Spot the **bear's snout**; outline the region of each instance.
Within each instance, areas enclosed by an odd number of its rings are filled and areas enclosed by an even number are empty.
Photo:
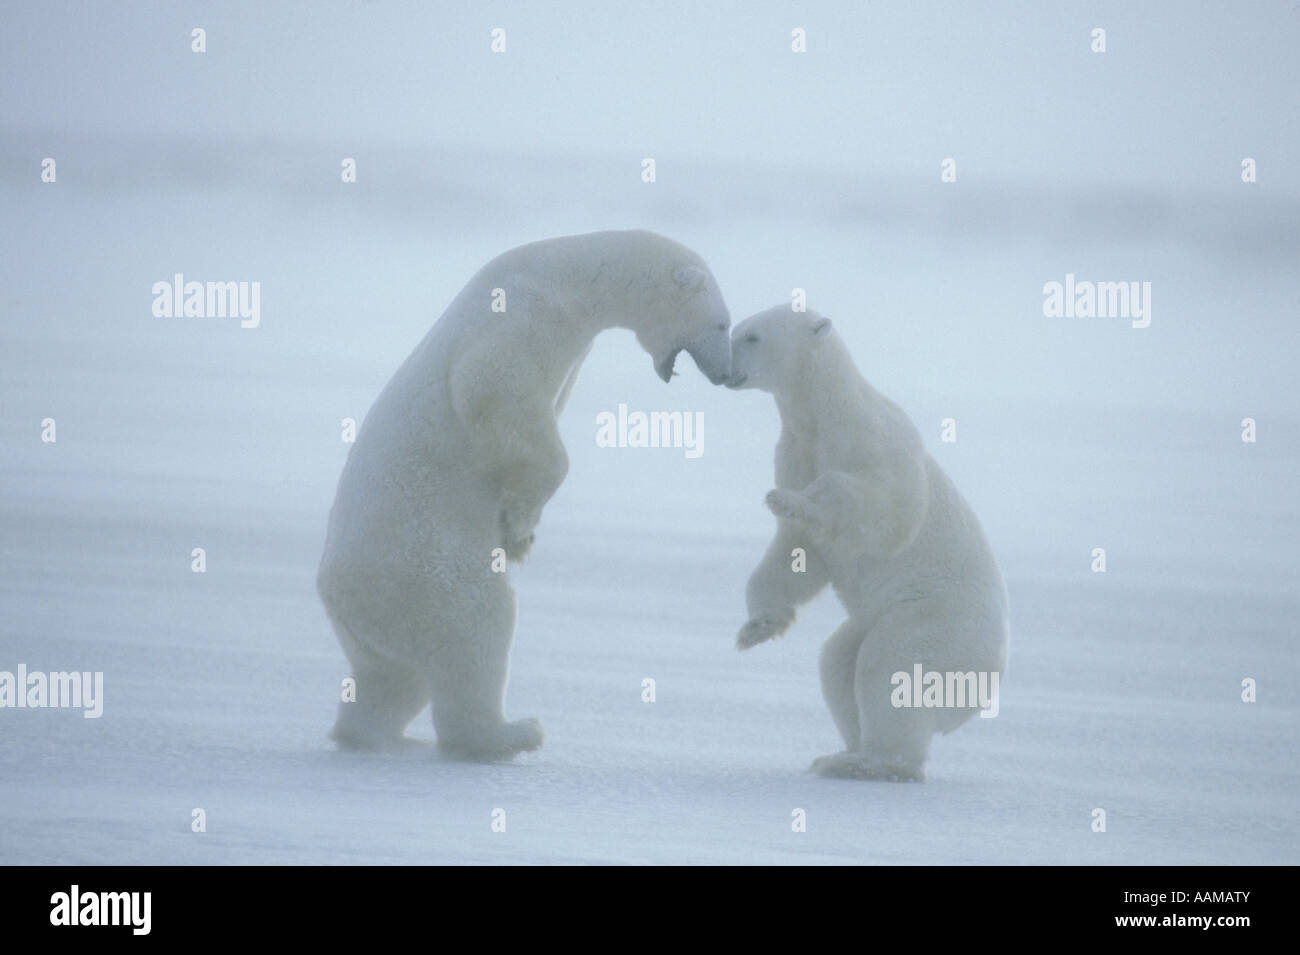
[[[715,332],[704,339],[688,345],[685,350],[691,355],[700,370],[713,385],[728,384],[732,376],[732,362],[731,341],[726,329],[720,326]]]

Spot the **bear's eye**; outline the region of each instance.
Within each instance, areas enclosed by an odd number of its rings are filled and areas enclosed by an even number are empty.
[[[746,344],[754,344],[758,343],[759,339],[758,335],[753,333],[749,333],[743,340]]]

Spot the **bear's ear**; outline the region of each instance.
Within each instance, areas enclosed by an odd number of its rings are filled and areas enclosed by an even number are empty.
[[[705,270],[695,266],[677,266],[673,272],[673,279],[678,286],[691,291],[701,288],[707,280],[708,276]]]
[[[821,336],[827,333],[831,327],[831,319],[822,317],[813,324],[811,331],[813,336]]]

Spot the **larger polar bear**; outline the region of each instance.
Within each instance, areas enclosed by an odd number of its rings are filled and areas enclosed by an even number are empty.
[[[733,332],[733,388],[756,388],[774,394],[783,426],[775,461],[775,487],[766,501],[779,520],[776,537],[746,585],[748,620],[736,639],[742,650],[783,633],[795,619],[795,609],[831,584],[850,617],[825,643],[820,660],[823,694],[847,748],[814,761],[813,770],[823,775],[863,778],[922,779],[933,733],[953,731],[984,703],[1005,665],[1009,634],[1006,590],[1000,571],[974,513],[925,448],[907,414],[865,382],[829,320],[811,311],[797,314],[782,305],[744,320]],[[919,707],[910,685],[918,673],[933,688],[932,673],[940,673],[944,688],[960,686],[960,700],[929,694]]]
[[[332,736],[341,746],[377,749],[400,739],[407,724],[430,701],[440,748],[457,756],[495,758],[537,748],[544,738],[534,719],[506,722],[502,708],[516,615],[515,596],[498,558],[523,559],[544,506],[566,476],[568,461],[556,422],[596,334],[612,327],[630,328],[666,382],[683,349],[716,385],[728,378],[730,359],[730,318],[716,283],[699,255],[664,237],[645,231],[613,231],[550,239],[518,247],[492,260],[473,277],[389,382],[366,417],[340,478],[317,580],[318,590],[354,673],[355,701],[342,701]]]

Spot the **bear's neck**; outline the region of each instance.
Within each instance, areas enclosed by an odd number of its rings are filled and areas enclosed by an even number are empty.
[[[615,327],[637,329],[637,320],[650,312],[643,305],[652,296],[663,291],[655,288],[655,276],[664,273],[665,241],[652,233],[629,230],[601,232],[548,239],[523,246],[508,253],[516,259],[510,268],[528,273],[540,289],[549,294],[553,306],[568,328],[557,333],[581,343],[584,350],[598,332]]]
[[[847,416],[853,418],[858,425],[865,426],[873,419],[883,399],[860,373],[842,342],[836,336],[808,353],[796,373],[793,386],[774,395],[784,428],[796,434],[814,435],[828,422],[844,422]]]

